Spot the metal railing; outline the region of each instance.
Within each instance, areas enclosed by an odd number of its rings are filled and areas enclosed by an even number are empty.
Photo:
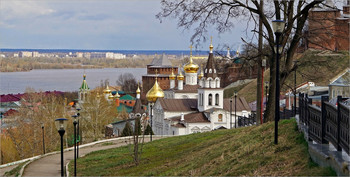
[[[307,128],[308,136],[310,141],[314,141],[320,144],[326,144],[330,143],[339,151],[344,150],[349,156],[350,132],[349,128],[350,124],[350,107],[345,105],[341,103],[342,97],[340,96],[337,97],[337,105],[334,105],[328,102],[330,97],[326,96],[321,96],[321,107],[318,107],[312,104],[312,99],[308,98],[308,94],[299,94],[300,123],[304,124]]]

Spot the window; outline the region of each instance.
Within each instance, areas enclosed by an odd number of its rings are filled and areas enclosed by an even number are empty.
[[[201,104],[203,107],[204,103],[204,96],[202,92],[201,97]]]
[[[212,73],[212,69],[209,69],[209,73]]]
[[[197,127],[195,127],[191,129],[192,133],[199,133],[200,132],[200,128],[196,126]]]
[[[206,126],[202,128],[201,131],[202,132],[207,132],[211,130],[209,127]]]
[[[211,107],[212,103],[212,94],[209,94],[208,97],[208,105],[210,105]]]
[[[222,122],[223,120],[223,114],[219,114],[218,117],[218,122]]]
[[[219,104],[219,96],[218,92],[215,96],[215,105],[218,106]]]

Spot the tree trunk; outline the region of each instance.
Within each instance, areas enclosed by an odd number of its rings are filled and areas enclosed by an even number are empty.
[[[261,112],[263,108],[261,106],[262,96],[261,98],[262,92],[262,75],[263,77],[262,69],[262,61],[263,57],[262,52],[263,38],[262,34],[263,32],[261,15],[259,15],[259,32],[258,49],[260,54],[258,62],[258,66],[257,85],[257,105],[256,103],[257,109],[257,117],[256,124],[259,125],[260,125],[262,119],[261,115],[262,116]],[[260,0],[261,9],[263,12],[263,0]]]

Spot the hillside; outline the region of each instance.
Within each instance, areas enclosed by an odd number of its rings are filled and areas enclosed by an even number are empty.
[[[269,176],[290,176],[301,175],[306,176],[337,175],[331,169],[318,167],[315,163],[311,162],[307,150],[307,145],[303,138],[302,134],[298,133],[295,120],[282,120],[279,125],[279,144],[274,146],[273,142],[274,126],[273,122],[264,124],[258,127],[254,126],[229,130],[220,130],[204,133],[200,133],[183,136],[167,138],[155,141],[145,144],[141,162],[139,166],[133,165],[128,147],[124,147],[90,153],[86,156],[78,159],[78,176],[187,176],[239,176],[243,175],[254,176],[258,175]],[[70,171],[73,171],[73,163],[70,163]]]
[[[301,84],[305,82],[315,82],[316,85],[321,86],[327,86],[330,80],[348,67],[350,67],[350,58],[349,53],[344,52],[340,53],[327,53],[316,51],[307,51],[297,56],[300,65],[297,70],[297,76],[296,83],[297,85]],[[238,93],[240,96],[245,97],[248,102],[256,101],[256,89],[257,85],[256,79],[243,87]],[[294,71],[287,79],[285,85],[282,85],[281,92],[285,92],[289,87],[294,87]],[[264,82],[269,80],[269,75],[270,73],[268,69],[264,74]],[[232,95],[233,91],[225,91],[232,94],[226,96],[228,97]],[[235,88],[230,88],[232,90]],[[283,60],[280,62],[283,63]],[[264,92],[265,95],[265,89]]]

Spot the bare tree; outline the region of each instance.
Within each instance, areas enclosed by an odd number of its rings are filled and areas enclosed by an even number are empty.
[[[269,53],[267,56],[271,65],[270,78],[269,100],[275,100],[276,81],[274,76],[276,71],[275,62],[275,53],[274,49],[275,43],[273,30],[270,22],[275,18],[284,20],[287,23],[279,42],[284,52],[282,55],[286,60],[281,63],[280,84],[282,85],[287,77],[293,70],[293,60],[300,41],[303,35],[303,30],[311,9],[324,1],[322,0],[312,0],[307,1],[303,0],[296,1],[292,0],[278,1],[265,1],[263,10],[258,0],[247,1],[229,0],[203,0],[189,1],[183,0],[169,1],[161,0],[162,10],[155,16],[161,21],[166,18],[174,18],[178,20],[178,27],[185,29],[191,29],[193,26],[195,31],[190,41],[198,43],[207,39],[207,29],[214,26],[219,33],[228,31],[234,27],[234,21],[238,19],[242,19],[247,21],[247,23],[251,21],[255,24],[252,30],[254,34],[258,35],[258,22],[257,18],[261,19],[264,29],[263,36],[267,42],[270,48]],[[274,102],[270,101],[267,106],[266,116],[265,120],[269,121],[274,120]]]
[[[137,82],[133,74],[129,73],[124,73],[119,76],[117,81],[115,82],[120,86],[121,86],[123,91],[131,93],[134,93],[136,91],[137,87]]]

